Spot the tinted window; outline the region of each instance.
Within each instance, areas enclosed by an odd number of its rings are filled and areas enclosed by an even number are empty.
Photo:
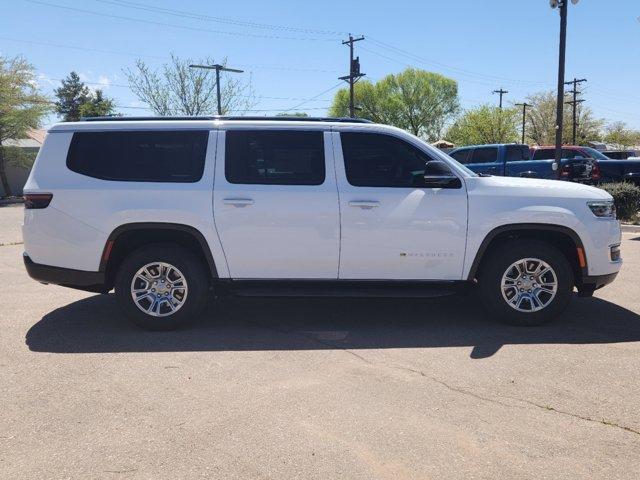
[[[582,153],[583,151],[582,156],[586,158],[593,158],[597,160],[606,160],[609,158],[604,155],[604,154],[597,150],[593,148],[589,147],[581,147]]]
[[[457,161],[463,164],[467,163],[467,159],[469,154],[469,150],[459,150],[449,155]]]
[[[489,147],[487,148],[477,148],[474,150],[468,163],[492,163],[497,161],[498,155],[498,147]]]
[[[432,160],[425,153],[402,140],[388,135],[369,133],[354,133],[344,132],[340,134],[341,139],[347,179],[351,185],[358,186],[381,187],[420,187],[424,182],[425,164]]]
[[[534,149],[532,158],[535,160],[544,160],[555,159],[555,151],[552,149]]]
[[[67,165],[70,170],[85,175],[100,179],[118,181],[161,182],[197,182],[202,176],[204,168],[208,131],[115,131],[111,132],[75,132],[67,156]]]
[[[530,151],[528,146],[524,145],[507,145],[506,148],[506,162],[523,161],[530,160]]]
[[[253,131],[237,130],[226,132],[226,149],[225,176],[230,183],[245,184],[300,185],[321,185],[325,178],[325,166],[323,132],[319,131]]]

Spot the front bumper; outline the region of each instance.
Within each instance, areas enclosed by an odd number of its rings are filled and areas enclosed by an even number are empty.
[[[613,273],[601,275],[591,276],[584,276],[581,281],[580,285],[578,287],[578,292],[579,296],[583,297],[587,297],[592,296],[594,291],[603,287],[613,282],[617,276],[619,272],[613,272]]]
[[[71,288],[94,292],[102,293],[106,292],[105,281],[105,273],[70,269],[34,263],[28,255],[24,252],[23,257],[26,270],[30,277],[42,283],[49,284],[55,284]]]

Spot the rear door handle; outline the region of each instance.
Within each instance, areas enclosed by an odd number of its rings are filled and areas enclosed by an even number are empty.
[[[250,205],[252,205],[255,203],[253,199],[247,198],[226,198],[222,200],[225,205],[232,205],[238,207],[242,207]]]
[[[350,206],[357,207],[364,209],[369,209],[380,206],[380,201],[370,201],[366,200],[368,201],[350,201],[349,204]]]

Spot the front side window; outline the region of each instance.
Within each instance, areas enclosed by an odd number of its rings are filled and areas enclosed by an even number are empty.
[[[325,171],[324,140],[322,131],[242,130],[231,130],[226,132],[226,146],[225,175],[228,182],[236,184],[302,185],[319,185],[325,182]]]
[[[344,132],[340,133],[347,180],[352,186],[375,187],[421,187],[424,183],[425,165],[432,160],[427,154],[399,138],[383,134],[359,132]]]
[[[498,157],[498,147],[488,147],[486,148],[476,148],[473,152],[470,159],[469,158],[468,163],[472,164],[481,163],[493,163],[497,161]]]
[[[76,132],[73,136],[67,156],[67,167],[76,173],[105,180],[118,181],[194,183],[201,179],[204,169],[208,135],[208,131],[153,131]]]

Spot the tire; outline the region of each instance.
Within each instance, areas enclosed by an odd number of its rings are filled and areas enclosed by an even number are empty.
[[[171,330],[184,326],[194,319],[205,307],[209,296],[209,280],[202,262],[192,253],[180,246],[172,244],[151,244],[134,251],[124,259],[117,272],[115,284],[115,294],[120,307],[127,318],[140,327],[147,330]],[[134,294],[138,300],[134,301]]]
[[[484,261],[479,277],[479,292],[482,302],[489,313],[504,323],[521,326],[532,326],[544,324],[559,316],[566,308],[572,296],[574,281],[571,265],[563,253],[551,244],[535,240],[516,240],[511,244],[503,244],[492,250]],[[551,269],[539,276],[534,272],[543,272],[547,267]],[[528,275],[523,278],[523,269]]]

